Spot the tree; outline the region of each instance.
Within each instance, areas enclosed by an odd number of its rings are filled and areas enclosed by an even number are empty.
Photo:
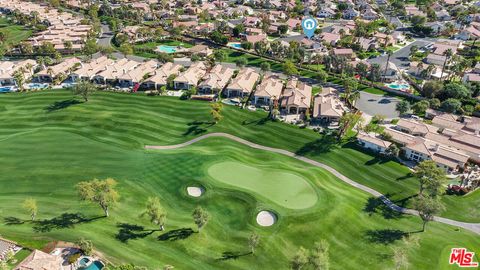
[[[88,102],[88,98],[90,94],[96,91],[96,86],[91,83],[90,81],[86,80],[81,80],[74,86],[73,91],[75,95],[79,95],[83,98],[85,102]]]
[[[440,80],[444,79],[443,78],[444,71],[448,61],[449,61],[450,57],[454,54],[453,53],[452,49],[447,49],[444,54],[445,55],[445,59],[443,64],[441,73]]]
[[[278,31],[280,35],[285,35],[288,31],[288,26],[285,24],[280,25],[278,27]]]
[[[387,148],[385,153],[389,156],[394,157],[398,157],[400,150],[393,142],[392,144],[387,147],[389,148]]]
[[[15,82],[19,91],[22,92],[25,90],[24,83],[25,83],[25,79],[24,72],[23,68],[21,68],[17,70],[13,73],[13,76],[15,80]]]
[[[157,60],[161,63],[173,62],[174,60],[174,59],[173,55],[166,53],[160,52],[162,53],[158,53],[157,58]],[[192,56],[197,56],[197,57],[199,56],[195,54],[191,56],[194,57]]]
[[[232,31],[234,37],[239,37],[240,35],[241,34],[245,32],[245,28],[243,24],[239,24],[235,26]]]
[[[92,241],[81,238],[76,243],[83,252],[85,255],[90,256],[93,254],[93,245]]]
[[[415,55],[418,50],[418,46],[414,45],[410,47],[410,56],[411,56]]]
[[[83,47],[83,53],[90,57],[97,52],[98,52],[99,48],[95,39],[93,38],[88,38]]]
[[[133,47],[128,43],[124,43],[120,45],[119,50],[124,56],[125,58],[128,54],[129,55],[133,54]]]
[[[76,187],[79,196],[81,200],[91,202],[99,205],[102,209],[106,217],[110,216],[109,215],[109,209],[117,203],[119,199],[119,195],[115,188],[117,184],[116,180],[112,178],[108,178],[104,180],[95,179],[91,181],[84,181],[77,184]]]
[[[64,41],[64,44],[63,42],[66,51],[71,52],[71,51],[73,47],[73,43],[70,41]]]
[[[453,98],[449,98],[441,103],[440,107],[441,109],[442,110],[449,113],[455,113],[460,112],[462,105],[461,101],[458,100]]]
[[[208,214],[202,207],[198,206],[199,207],[196,207],[192,215],[195,223],[197,225],[198,229],[199,232],[201,228],[205,226],[208,221]]]
[[[6,261],[0,260],[0,270],[9,270],[10,268],[10,267],[7,263]]]
[[[317,80],[321,83],[325,83],[326,82],[328,78],[328,73],[323,70],[319,70],[316,75]]]
[[[316,242],[313,249],[310,253],[309,260],[309,264],[311,265],[314,270],[328,270],[330,265],[329,260],[329,245],[327,241],[325,240],[321,240],[320,242]]]
[[[384,74],[384,76],[385,78],[389,67],[390,61],[391,56],[393,55],[393,51],[391,50],[387,50],[387,61],[385,67]]]
[[[159,226],[161,231],[163,231],[166,219],[166,212],[162,207],[160,203],[160,201],[158,197],[149,197],[147,202],[146,204],[146,208],[142,214],[141,213],[141,217],[147,216],[152,224]]]
[[[300,247],[300,248],[292,259],[291,264],[291,269],[294,270],[299,270],[303,268],[303,267],[307,265],[308,261],[307,251],[302,247]]]
[[[361,117],[361,115],[360,114],[352,113],[344,113],[340,119],[339,122],[339,127],[337,131],[337,139],[340,140],[347,134],[348,130],[352,129],[357,123]]]
[[[245,41],[247,42],[243,42],[242,41],[241,46],[244,50],[251,50],[253,48],[253,44],[251,42]]]
[[[214,102],[216,103],[211,103],[211,109],[210,113],[212,116],[213,120],[215,124],[217,123],[223,118],[221,114],[221,110],[223,109],[223,106],[221,102]]]
[[[415,172],[415,176],[418,178],[420,186],[419,187],[419,195],[427,195],[431,197],[435,197],[440,194],[441,194],[445,184],[447,180],[446,178],[445,171],[441,168],[437,166],[433,160],[426,160],[421,162],[414,168]]]
[[[443,83],[440,81],[426,81],[422,88],[422,93],[424,97],[431,98],[436,97],[443,89]]]
[[[409,111],[410,111],[410,103],[404,99],[396,104],[396,111],[399,112],[400,115],[404,115],[405,114]]]
[[[471,96],[471,92],[470,91],[466,86],[459,83],[452,82],[447,84],[446,84],[442,91],[440,93],[441,95],[441,99],[446,99],[450,98],[461,99],[467,98]]]
[[[261,71],[264,72],[268,72],[271,68],[270,63],[266,62],[262,62],[260,65]]]
[[[359,91],[357,91],[358,87],[358,82],[355,80],[351,78],[346,78],[343,85],[344,87],[344,97],[347,104],[351,109],[354,105],[355,101],[359,99],[360,95]]]
[[[23,203],[22,207],[27,211],[31,218],[31,221],[34,221],[37,215],[38,209],[36,200],[32,198],[27,198]]]
[[[292,61],[288,60],[287,60],[283,63],[282,68],[285,74],[289,76],[298,74],[298,71],[295,65]]]
[[[223,62],[227,59],[227,55],[225,51],[220,50],[217,50],[216,52],[215,50],[214,57],[217,62]]]
[[[254,232],[250,235],[249,239],[248,244],[250,250],[253,255],[255,252],[256,247],[258,246],[260,242],[260,238],[259,235]]]
[[[419,247],[419,238],[415,236],[409,235],[402,237],[402,240],[401,244],[392,248],[393,252],[393,259],[395,267],[395,270],[406,269],[408,269],[409,264],[408,259],[408,252],[415,247]]]
[[[424,114],[428,108],[429,108],[430,104],[427,100],[422,100],[413,104],[412,109],[413,110],[415,114],[420,115]]]
[[[426,224],[434,219],[435,214],[437,214],[445,209],[444,205],[443,205],[439,199],[421,195],[419,195],[414,201],[413,205],[415,210],[417,210],[419,215],[423,222],[422,228],[422,232],[424,232],[426,228]]]
[[[235,62],[236,66],[241,68],[242,67],[246,66],[247,64],[247,59],[243,57],[241,57],[235,60]]]

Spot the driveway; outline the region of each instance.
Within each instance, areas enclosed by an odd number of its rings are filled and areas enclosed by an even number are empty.
[[[396,110],[396,105],[399,101],[397,98],[385,96],[378,95],[365,92],[361,91],[360,94],[360,99],[356,101],[355,107],[366,114],[370,116],[378,115],[382,115],[386,117],[386,119],[391,119],[400,117],[399,116]]]

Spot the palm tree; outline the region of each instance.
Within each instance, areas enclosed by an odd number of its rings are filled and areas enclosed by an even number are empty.
[[[386,64],[384,73],[384,77],[383,80],[386,76],[386,74],[388,70],[390,59],[390,58],[393,53],[391,50],[387,50],[387,55],[388,55]]]
[[[448,61],[453,54],[452,49],[447,49],[444,54],[446,56],[444,61],[441,73],[440,80],[444,79],[443,78],[444,71]]]

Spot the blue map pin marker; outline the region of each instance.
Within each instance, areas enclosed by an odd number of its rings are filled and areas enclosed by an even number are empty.
[[[309,38],[311,38],[314,34],[315,31],[317,27],[317,22],[314,18],[310,17],[308,18],[303,19],[301,24],[305,35]]]

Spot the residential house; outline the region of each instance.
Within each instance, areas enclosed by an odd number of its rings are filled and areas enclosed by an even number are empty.
[[[134,68],[118,76],[118,79],[120,86],[125,87],[131,87],[137,84],[141,83],[146,79],[150,77],[158,67],[158,62],[157,62],[153,60],[149,60],[151,61],[144,62],[138,65]]]
[[[188,49],[187,53],[189,53],[191,55],[197,55],[201,57],[207,57],[213,54],[213,49],[212,49],[205,45],[196,45],[191,48]]]
[[[122,59],[115,61],[115,63],[106,67],[105,69],[97,74],[93,77],[93,81],[99,84],[113,84],[117,83],[118,77],[128,72],[133,69],[140,64],[139,62],[127,59],[128,58],[122,58]]]
[[[71,81],[76,81],[80,79],[83,80],[90,80],[98,73],[105,70],[107,66],[112,65],[115,61],[106,57],[107,56],[102,56],[89,62],[83,63],[81,63],[81,67],[78,69],[69,74]]]
[[[369,149],[375,152],[384,154],[388,148],[392,143],[376,137],[370,134],[362,132],[360,132],[357,136],[357,140],[358,144],[364,148]]]
[[[359,16],[359,12],[354,9],[355,8],[350,7],[343,11],[342,16],[342,18],[347,20],[351,20]]]
[[[338,122],[341,117],[345,111],[345,107],[341,101],[338,91],[334,88],[330,87],[324,87],[321,92],[317,93],[314,97],[313,102],[313,111],[312,120],[317,121],[321,123],[325,123]]]
[[[0,85],[4,86],[5,85],[15,85],[15,73],[18,71],[23,71],[23,76],[25,80],[29,80],[33,75],[33,71],[37,64],[35,60],[27,59],[28,60],[15,61],[17,62],[9,61],[0,61]]]
[[[179,73],[180,75],[180,71],[183,67],[182,65],[176,64],[169,62],[167,62],[161,67],[155,70],[153,75],[142,83],[142,88],[147,89],[154,89],[158,90],[163,86],[167,85],[167,81],[169,77],[173,75],[178,76]]]
[[[375,20],[379,18],[380,17],[377,12],[370,7],[368,7],[362,12],[361,13],[361,17],[366,20]]]
[[[434,54],[435,53],[431,53],[427,55],[427,56],[423,61],[428,64],[431,64],[439,66],[443,66],[446,60],[446,56],[442,55]]]
[[[56,78],[64,74],[66,79],[67,76],[77,65],[80,66],[80,61],[78,58],[72,57],[74,58],[68,58],[64,60],[58,64],[51,66],[35,74],[35,76],[39,81],[52,82]]]
[[[206,95],[216,95],[222,92],[229,82],[234,73],[234,70],[228,67],[217,64],[213,69],[202,78],[202,82],[198,86],[198,93]]]
[[[344,57],[347,59],[353,60],[356,58],[355,54],[352,49],[348,48],[334,48],[332,52],[333,54],[334,55],[338,57]]]
[[[264,78],[260,84],[258,85],[256,90],[254,94],[254,104],[258,106],[261,105],[274,105],[274,103],[278,101],[282,93],[283,87],[283,82],[276,76],[271,75]]]
[[[196,62],[185,71],[181,73],[178,77],[175,78],[174,83],[174,88],[178,90],[180,89],[184,89],[188,90],[192,88],[197,86],[200,80],[207,72],[207,68],[203,62]]]
[[[327,32],[323,33],[321,33],[320,36],[321,41],[325,43],[330,45],[335,46],[340,39],[341,39],[341,35]]]
[[[243,97],[250,94],[254,89],[260,77],[260,75],[254,70],[250,68],[243,68],[231,82],[226,89],[226,96],[230,98],[233,97]]]
[[[15,270],[62,270],[63,268],[62,266],[63,260],[61,256],[56,256],[45,253],[39,250],[35,250],[13,269]]]
[[[297,78],[291,78],[287,83],[284,91],[281,97],[281,109],[285,111],[288,114],[306,114],[310,108],[312,96],[312,88],[311,86],[299,81]]]

